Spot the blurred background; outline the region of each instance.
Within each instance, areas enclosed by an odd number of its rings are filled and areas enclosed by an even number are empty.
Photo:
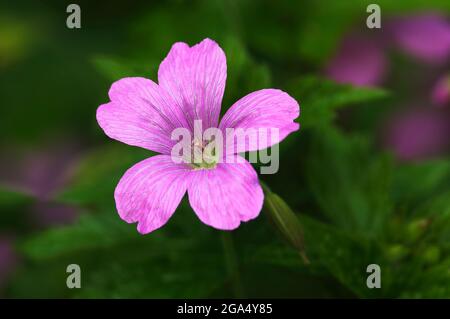
[[[376,1],[381,8],[381,29],[368,29],[366,6],[373,1],[253,1],[249,0],[139,1],[78,1],[81,8],[81,29],[66,28],[68,1],[3,1],[0,6],[0,296],[4,298],[159,298],[260,297],[386,298],[450,298],[450,2],[446,0]],[[207,37],[216,40],[227,54],[228,76],[222,111],[251,91],[269,87],[280,88],[300,101],[300,131],[290,135],[280,146],[280,169],[277,174],[259,176],[269,190],[265,198],[276,198],[278,205],[266,205],[260,217],[227,234],[201,224],[185,199],[165,228],[142,237],[134,227],[120,220],[114,205],[113,191],[124,171],[151,153],[107,138],[95,121],[96,107],[108,101],[107,91],[113,82],[125,76],[141,76],[156,80],[158,66],[174,42],[183,41],[192,45]],[[74,263],[81,266],[81,289],[66,288],[66,266]],[[381,267],[381,289],[367,289],[367,265],[376,263]],[[292,220],[290,230],[277,228],[276,218]],[[309,265],[299,255],[308,256]]]

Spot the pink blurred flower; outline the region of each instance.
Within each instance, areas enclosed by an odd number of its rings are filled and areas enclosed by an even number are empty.
[[[384,47],[382,42],[376,39],[361,35],[352,35],[344,39],[336,54],[331,60],[327,68],[326,73],[330,78],[339,83],[345,83],[360,86],[374,86],[381,83],[386,72],[388,64],[384,51]]]
[[[437,64],[448,61],[450,53],[450,25],[442,15],[428,13],[413,16],[392,18],[382,29],[382,34],[354,34],[344,37],[336,53],[328,63],[325,72],[328,77],[340,83],[347,83],[359,86],[374,86],[382,83],[388,70],[388,63],[387,54],[390,46],[399,48],[406,53],[427,62]]]
[[[63,143],[55,143],[43,147],[38,150],[33,150],[23,153],[17,152],[16,156],[12,156],[15,150],[9,150],[7,158],[2,158],[1,162],[5,162],[0,172],[0,181],[4,184],[10,187],[27,193],[36,199],[31,208],[33,222],[40,226],[46,226],[69,223],[74,220],[77,214],[74,207],[62,204],[52,202],[52,197],[56,191],[60,189],[68,179],[71,165],[74,161],[79,148],[75,143],[66,141]],[[15,161],[11,161],[11,157],[17,157],[21,159]]]
[[[215,228],[229,230],[237,228],[239,224],[257,217],[262,207],[264,196],[255,171],[249,163],[242,159],[242,163],[217,163],[214,167],[195,169],[187,163],[175,163],[171,157],[171,151],[176,142],[171,139],[171,132],[176,128],[183,127],[193,132],[194,120],[201,120],[204,128],[215,127],[221,130],[228,128],[259,128],[277,126],[280,130],[279,142],[300,126],[292,121],[299,116],[299,104],[286,93],[276,89],[266,89],[254,92],[236,102],[226,113],[219,124],[219,117],[227,73],[226,56],[216,42],[206,39],[192,47],[184,43],[175,43],[158,68],[158,84],[145,78],[124,78],[114,83],[109,92],[110,102],[99,107],[97,111],[97,122],[108,136],[127,144],[144,148],[160,153],[137,164],[128,170],[121,179],[115,190],[115,201],[120,217],[129,223],[139,222],[137,228],[140,233],[145,234],[162,227],[172,215],[186,192],[193,209],[202,222]],[[226,155],[235,158],[239,156],[235,153]]]
[[[438,81],[435,85],[432,92],[432,100],[436,105],[443,106],[450,104],[450,75],[447,75],[438,80]]]
[[[385,134],[385,144],[388,149],[392,150],[398,159],[406,161],[423,159],[444,154],[449,150],[450,142],[450,118],[448,113],[435,109],[424,109],[422,108],[398,114],[392,118],[387,126]]]
[[[450,23],[442,15],[431,13],[421,14],[405,17],[398,17],[389,24],[388,29],[392,33],[394,44],[407,53],[424,61],[432,63],[440,63],[448,61],[450,53]]]

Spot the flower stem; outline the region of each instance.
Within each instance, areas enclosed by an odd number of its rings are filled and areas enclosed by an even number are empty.
[[[235,298],[243,298],[244,296],[243,288],[240,277],[239,267],[233,241],[232,234],[224,231],[221,235],[223,248],[224,250],[224,255],[228,274],[231,280],[233,292]]]

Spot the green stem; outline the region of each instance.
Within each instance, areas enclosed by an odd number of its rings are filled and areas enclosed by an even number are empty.
[[[235,298],[243,298],[244,296],[243,288],[240,277],[239,266],[237,261],[237,257],[234,246],[233,238],[231,233],[223,231],[221,235],[224,252],[225,260],[228,274],[231,280],[233,292]]]

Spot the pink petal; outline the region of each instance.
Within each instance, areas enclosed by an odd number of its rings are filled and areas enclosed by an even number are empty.
[[[190,48],[187,44],[179,42],[174,44],[166,58],[163,60],[159,67],[158,76],[159,85],[165,89],[174,99],[187,118],[192,129],[194,120],[202,119],[204,128],[217,127],[227,74],[226,58],[224,53],[217,43],[209,39],[206,39]]]
[[[152,81],[144,78],[135,77],[137,78],[125,78],[113,83],[109,92],[111,102],[100,106],[97,110],[97,120],[99,124],[108,136],[130,145],[142,147],[157,152],[165,154],[169,154],[174,142],[170,140],[171,133],[174,128],[185,125],[182,121],[183,116],[181,112],[177,112],[174,106],[175,104],[167,94]]]
[[[434,14],[433,13],[400,18],[393,21],[389,27],[392,28],[394,39],[399,47],[406,52],[416,57],[428,62],[446,62],[450,54],[450,23],[444,17],[439,14]]]
[[[142,161],[130,168],[121,179],[115,190],[115,196],[116,206],[120,216],[124,220],[129,223],[139,222],[137,228],[140,233],[145,234],[157,229],[164,225],[172,215],[186,192],[189,172],[189,168],[184,164],[175,164],[169,155],[157,155]]]
[[[261,139],[259,134],[256,143],[250,143],[250,138],[245,138],[245,140],[232,139],[231,143],[235,147],[227,147],[226,154],[241,152],[259,150],[269,147],[281,141],[289,134],[299,129],[299,124],[293,121],[299,116],[300,110],[297,101],[283,91],[275,89],[264,89],[251,93],[237,101],[227,112],[222,119],[219,127],[225,132],[227,128],[241,129],[249,131],[254,130],[258,130],[262,133],[268,133],[267,137]],[[227,136],[226,144],[230,146],[230,136]],[[276,130],[279,136],[271,134],[271,130]]]
[[[384,51],[383,43],[378,39],[370,39],[361,35],[353,35],[344,39],[336,55],[331,60],[327,68],[326,73],[328,77],[339,83],[350,84],[358,86],[371,86],[378,85],[382,81],[387,69],[387,60]]]
[[[433,88],[431,97],[433,102],[434,103],[439,106],[445,106],[450,104],[450,75],[446,75],[438,80],[438,81]]]
[[[411,110],[395,115],[387,125],[385,134],[384,143],[387,148],[390,149],[399,160],[408,161],[419,160],[428,158],[446,153],[449,149],[450,143],[450,124],[448,113],[438,109],[424,109],[420,108]]]
[[[196,170],[192,172],[191,183],[188,188],[189,201],[192,207],[202,222],[217,229],[230,230],[237,228],[241,221],[247,221],[257,217],[262,207],[264,196],[255,171],[251,165],[241,157],[238,164],[238,156],[233,156],[235,163],[219,163],[215,169]]]

